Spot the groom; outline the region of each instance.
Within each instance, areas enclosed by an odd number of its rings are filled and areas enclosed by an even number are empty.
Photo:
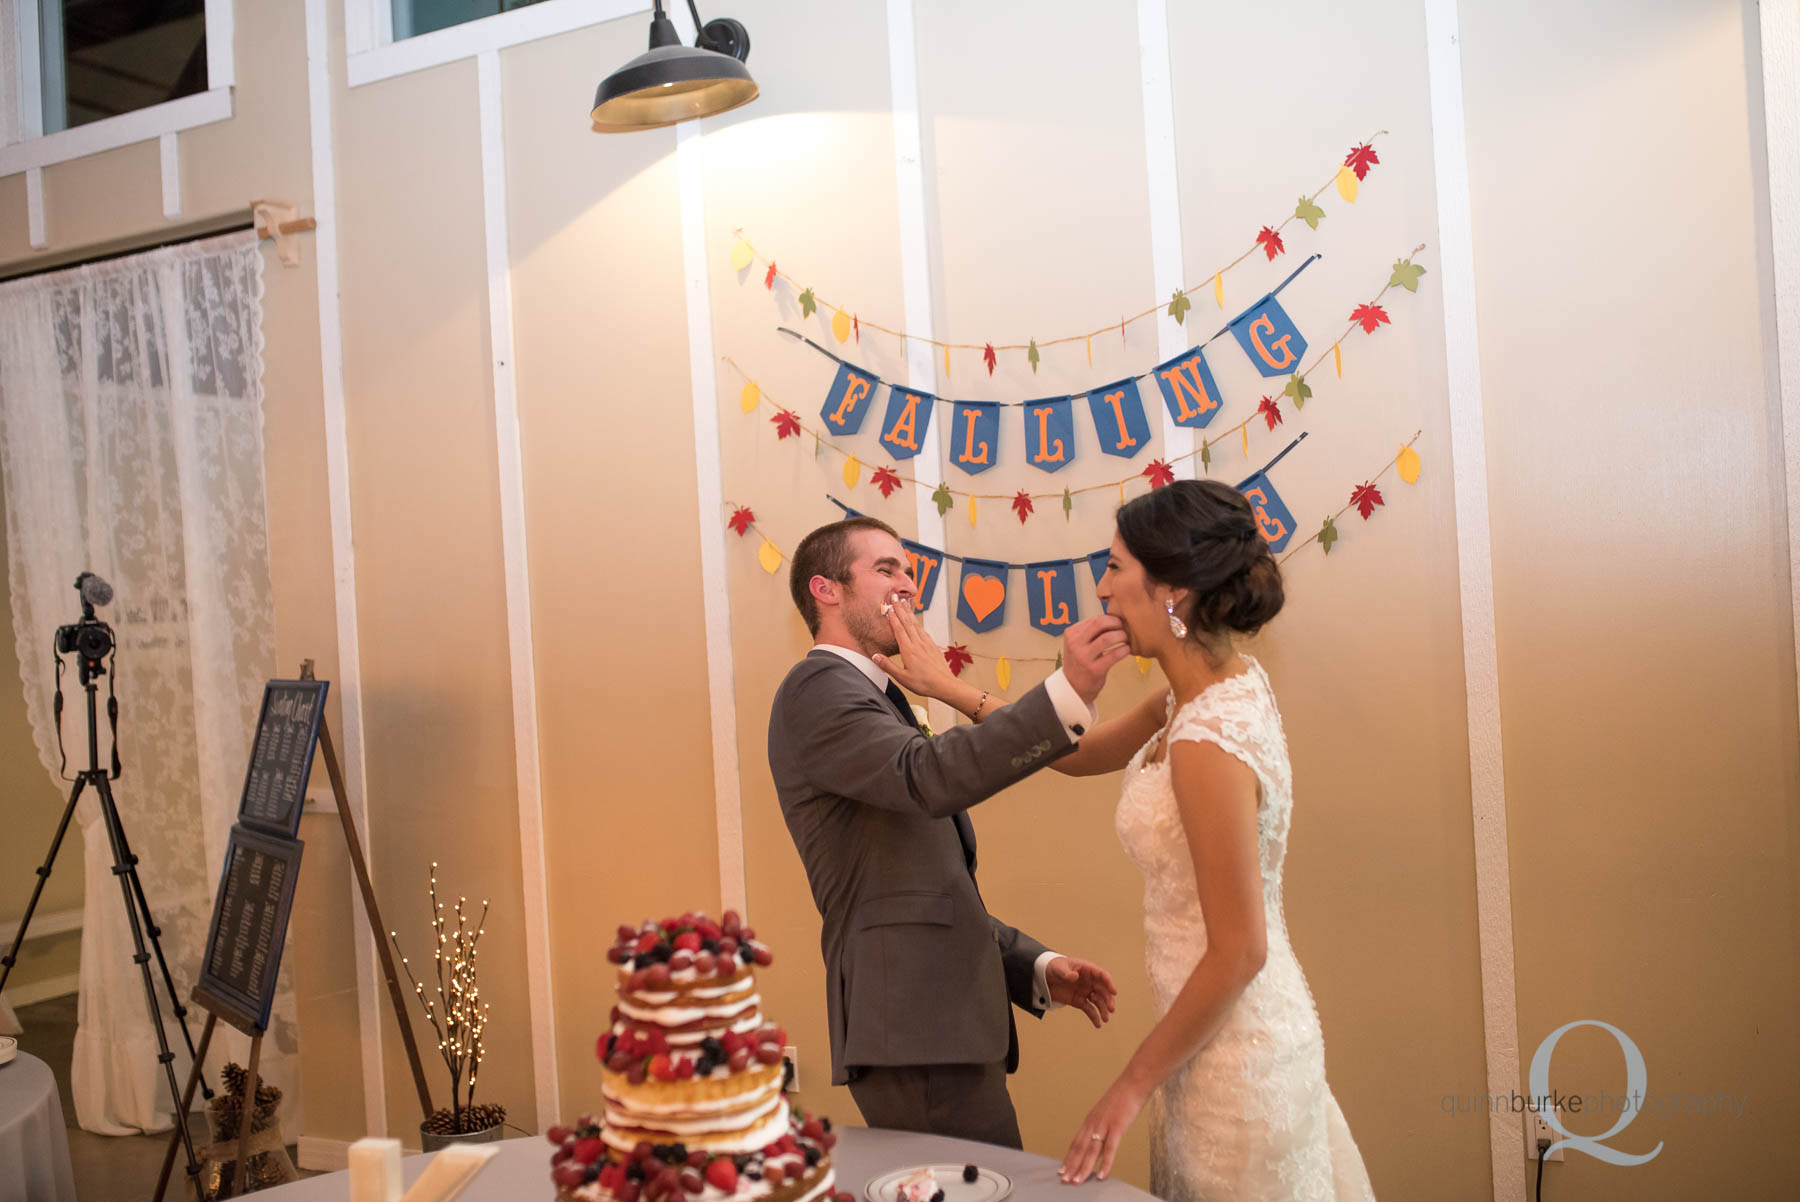
[[[904,694],[869,657],[898,652],[886,605],[911,605],[916,591],[904,549],[891,527],[861,516],[822,527],[804,538],[791,560],[790,591],[816,641],[811,652],[789,672],[774,699],[769,728],[769,762],[786,822],[803,862],[821,919],[834,1084],[847,1084],[868,1125],[954,1136],[1018,1148],[1021,1136],[1004,1077],[1018,1066],[1017,1035],[1008,1001],[1036,1016],[1061,1003],[1079,1005],[1097,1027],[1111,1015],[1115,991],[1110,975],[1093,963],[1061,956],[987,913],[975,882],[976,842],[966,810],[1066,754],[1094,721],[1092,705],[1118,652],[1117,618],[1079,624],[1065,635],[1064,666],[1042,684],[981,722],[930,736],[918,726]]]

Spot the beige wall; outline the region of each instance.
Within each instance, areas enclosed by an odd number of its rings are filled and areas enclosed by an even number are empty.
[[[1521,1059],[1561,1022],[1604,1017],[1639,1040],[1653,1091],[1749,1094],[1745,1118],[1645,1117],[1617,1143],[1664,1154],[1630,1170],[1570,1155],[1550,1185],[1589,1198],[1700,1191],[1759,1196],[1793,1175],[1779,1086],[1796,1066],[1794,929],[1795,686],[1767,304],[1770,283],[1754,18],[1739,6],[1594,4],[1462,13],[1508,775]],[[1443,1112],[1442,1098],[1486,1088],[1432,136],[1421,5],[1396,1],[1351,12],[1320,2],[1278,11],[1170,6],[1183,261],[1196,282],[1377,128],[1382,161],[1353,208],[1326,192],[1321,230],[1288,227],[1289,255],[1226,277],[1233,313],[1316,249],[1325,254],[1282,298],[1318,347],[1420,241],[1424,286],[1385,298],[1395,324],[1346,343],[1343,380],[1318,372],[1315,399],[1281,430],[1312,434],[1277,473],[1286,500],[1307,529],[1419,429],[1426,472],[1366,525],[1350,516],[1337,550],[1289,561],[1289,609],[1256,645],[1282,696],[1298,786],[1286,909],[1327,1031],[1330,1075],[1383,1198],[1487,1197],[1485,1124]],[[598,74],[642,47],[637,17],[503,51],[505,162],[561,1110],[570,1117],[598,1100],[592,1045],[610,1004],[602,947],[616,922],[720,903],[699,550],[696,468],[674,132],[597,137],[582,114]],[[426,955],[425,867],[435,858],[446,889],[492,900],[482,983],[495,1008],[481,1093],[536,1129],[522,867],[494,416],[474,62],[346,89],[336,3],[331,9],[345,369],[372,866],[387,920],[415,959]],[[1020,11],[920,3],[917,38],[934,326],[940,336],[1007,343],[1099,325],[1154,298],[1134,10],[1063,2]],[[884,6],[733,0],[755,41],[756,104],[708,124],[700,155],[725,494],[787,550],[842,497],[912,533],[914,493],[846,495],[837,456],[771,437],[766,413],[740,414],[737,365],[812,422],[830,364],[773,333],[800,315],[726,260],[735,229],[827,297],[887,325],[904,324]],[[1061,949],[1106,961],[1125,987],[1118,1022],[1097,1035],[1065,1013],[1026,1026],[1017,1095],[1028,1147],[1055,1154],[1148,1025],[1137,878],[1110,832],[1116,779],[1022,785],[978,811],[984,893],[995,911]],[[853,1119],[848,1094],[828,1088],[816,916],[763,765],[768,700],[806,640],[784,585],[755,566],[755,540],[726,536],[746,873],[752,921],[779,953],[763,993],[801,1051],[803,1102]],[[303,268],[267,272],[267,464],[282,671],[304,655],[338,679],[312,242]],[[195,215],[274,195],[312,206],[301,13],[240,4],[238,117],[182,138],[185,189]],[[300,987],[309,1134],[344,1140],[365,1130],[347,866],[331,817],[306,819],[307,863],[290,941]],[[156,153],[135,147],[46,172],[52,245],[73,246],[159,225]],[[1128,337],[1047,351],[1037,374],[1011,355],[991,380],[966,351],[929,387],[960,397],[1054,396],[1154,363],[1155,331],[1143,322]],[[971,530],[961,503],[948,519],[949,550],[1018,560],[1083,552],[1107,541],[1111,503],[1103,492],[1021,527],[994,501]],[[1579,1030],[1558,1049],[1558,1088],[1617,1088],[1617,1051]],[[403,1134],[417,1118],[392,1019],[382,1018],[387,1125]],[[0,262],[25,256],[22,180],[0,179]],[[970,645],[1022,661],[1054,650],[1017,620]],[[1132,470],[1086,444],[1056,483],[1089,484]],[[905,378],[901,348],[866,329],[854,357],[885,378]],[[1158,684],[1125,666],[1101,703],[1115,713]],[[1262,390],[1229,345],[1214,358],[1228,396]],[[1023,467],[981,479],[994,492],[1044,484]],[[1136,1131],[1121,1175],[1146,1181],[1146,1138]],[[1203,288],[1190,319],[1209,333],[1221,316]],[[1222,446],[1214,472],[1237,480],[1244,457]],[[1015,693],[1050,666],[1018,662]],[[1253,437],[1256,465],[1286,439]]]

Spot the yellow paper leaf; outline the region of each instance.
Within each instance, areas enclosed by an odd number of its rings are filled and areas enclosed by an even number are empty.
[[[968,499],[968,518],[969,524],[973,529],[977,524],[978,498],[971,494]]]
[[[1401,448],[1396,459],[1396,468],[1400,477],[1405,483],[1412,484],[1418,480],[1422,466],[1420,456],[1409,446]]]
[[[1085,340],[1086,344],[1086,349],[1087,365],[1092,368],[1092,345],[1090,336]]]
[[[1354,203],[1357,197],[1359,182],[1353,170],[1347,165],[1341,165],[1336,176],[1336,189],[1341,198],[1348,203]]]
[[[1239,428],[1242,439],[1242,447],[1245,457],[1249,458],[1248,427],[1247,423]]]
[[[1342,375],[1341,350],[1341,344],[1334,343],[1333,348],[1334,366],[1337,378],[1341,379]]]
[[[851,332],[851,318],[840,308],[835,314],[832,320],[832,331],[839,344],[847,341]]]
[[[751,413],[756,409],[760,401],[760,391],[758,385],[753,382],[747,382],[743,388],[740,398],[740,405],[743,413]]]
[[[853,455],[846,460],[843,470],[843,478],[847,487],[854,488],[857,484],[860,477],[861,464],[857,456]]]
[[[1011,677],[1011,666],[1009,660],[1001,656],[996,663],[995,669],[998,686],[1003,691],[1009,688]]]
[[[765,539],[762,544],[758,554],[759,563],[767,573],[773,574],[779,570],[782,562],[782,555],[772,542]]]
[[[1139,673],[1147,676],[1152,661],[1148,658],[1140,656],[1134,657]]]
[[[754,252],[748,243],[739,239],[734,245],[731,251],[730,261],[734,270],[743,271],[753,262]]]
[[[1222,272],[1216,272],[1213,283],[1216,303],[1222,310],[1224,307],[1224,296],[1222,280]]]

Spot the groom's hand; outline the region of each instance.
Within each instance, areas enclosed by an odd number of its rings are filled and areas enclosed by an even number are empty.
[[[1116,1007],[1116,988],[1110,974],[1103,968],[1089,961],[1059,956],[1045,966],[1045,980],[1053,1000],[1064,1005],[1076,1007],[1086,1013],[1094,1027],[1099,1028],[1110,1019]]]
[[[1083,702],[1091,706],[1101,690],[1110,669],[1130,653],[1122,621],[1115,615],[1105,614],[1073,624],[1064,634],[1063,670],[1066,678]]]

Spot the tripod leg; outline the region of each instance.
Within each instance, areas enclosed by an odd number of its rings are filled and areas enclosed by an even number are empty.
[[[175,1124],[185,1150],[190,1173],[199,1171],[186,1112],[181,1107],[181,1091],[173,1069],[174,1054],[170,1049],[160,1010],[138,913],[128,878],[132,870],[126,858],[117,812],[105,774],[96,769],[83,774],[92,776],[100,801],[114,857],[113,873],[119,882],[135,950],[133,961],[140,968],[149,1018],[160,1049],[158,1059],[163,1068],[171,1100],[176,1107]]]
[[[187,1010],[181,1001],[160,941],[161,929],[153,917],[137,869],[138,859],[131,850],[121,817],[118,821],[119,836],[126,863],[130,869],[129,878],[151,947],[154,952],[171,1005],[172,1012],[178,1021],[190,1060],[197,1060],[193,1037],[186,1023]],[[215,1094],[202,1075],[200,1087],[204,1098],[210,1101]]]
[[[0,957],[0,991],[4,991],[4,986],[16,961],[18,951],[24,941],[30,922],[51,872],[75,810],[76,805],[86,783],[86,778],[77,776],[45,861],[36,871],[38,878],[29,902],[18,925],[12,945],[4,957]]]
[[[197,1083],[204,1077],[203,1064],[217,1021],[216,1015],[209,1013],[203,1028],[191,1071],[181,1099],[182,1111],[185,1115],[192,1103]],[[170,1138],[160,1172],[153,1202],[162,1202],[171,1174],[177,1149],[181,1138],[179,1133],[173,1133]]]

